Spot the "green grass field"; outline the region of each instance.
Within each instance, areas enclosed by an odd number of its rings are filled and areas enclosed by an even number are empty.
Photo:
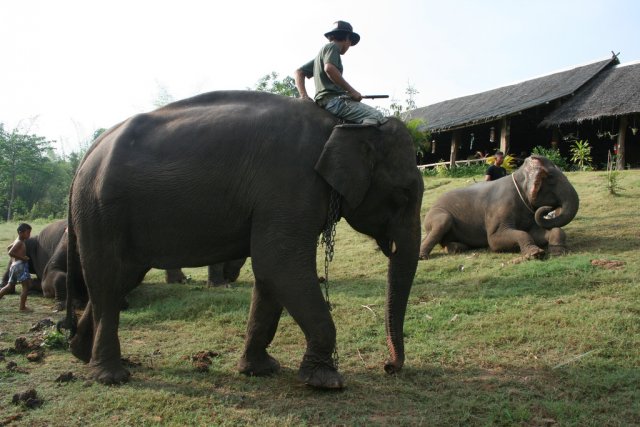
[[[604,172],[568,173],[582,200],[576,219],[565,228],[571,252],[566,256],[515,264],[510,263],[518,254],[496,254],[481,250],[458,255],[445,255],[437,246],[431,260],[420,262],[408,306],[405,326],[406,364],[400,375],[388,376],[381,367],[387,355],[384,332],[386,259],[370,239],[354,232],[344,221],[339,222],[335,258],[330,268],[332,312],[337,326],[340,367],[348,387],[342,392],[319,392],[296,382],[296,371],[305,347],[303,334],[290,317],[284,315],[270,351],[283,365],[282,373],[269,378],[245,378],[234,369],[241,353],[253,279],[249,262],[232,288],[207,288],[205,268],[184,270],[192,278],[188,285],[164,285],[162,271],[150,271],[143,284],[130,294],[131,308],[121,314],[120,335],[123,354],[133,375],[129,384],[109,387],[89,381],[87,367],[63,349],[46,350],[42,362],[29,362],[24,355],[6,354],[0,365],[0,425],[211,425],[429,425],[624,426],[640,424],[640,231],[638,224],[640,171],[624,171],[620,173],[621,196],[608,195]],[[51,301],[32,295],[27,302],[35,311],[28,314],[18,313],[18,294],[0,300],[0,348],[13,348],[16,337],[38,337],[38,332],[28,332],[32,324],[47,317],[57,320],[62,315],[51,313]],[[435,198],[447,190],[471,184],[468,178],[425,178],[424,214]],[[34,387],[44,404],[35,410],[11,403],[12,395]],[[201,350],[217,353],[207,371],[197,371],[190,357]],[[0,224],[0,247],[4,248],[14,239],[16,223]],[[54,380],[69,370],[77,380],[60,384]],[[592,265],[592,260],[621,261],[621,265]],[[319,251],[318,268],[322,271],[324,255]],[[34,234],[47,223],[34,222]],[[9,361],[17,363],[18,371],[6,368]],[[4,268],[7,260],[4,249],[0,262]]]

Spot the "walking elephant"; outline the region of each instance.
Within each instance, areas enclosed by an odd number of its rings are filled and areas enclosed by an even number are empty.
[[[225,260],[251,256],[255,281],[246,335],[245,349],[237,367],[246,375],[269,375],[279,370],[279,363],[267,353],[284,307],[303,331],[308,344],[299,369],[299,378],[306,384],[321,388],[343,388],[343,380],[332,359],[337,333],[318,281],[316,266],[317,239],[322,229],[332,222],[330,213],[343,216],[354,229],[373,237],[389,260],[386,311],[386,334],[391,357],[384,363],[386,372],[397,372],[404,364],[403,324],[406,307],[417,264],[420,241],[420,209],[424,183],[415,163],[415,148],[404,124],[393,117],[381,126],[338,125],[337,119],[311,102],[257,91],[220,91],[196,96],[129,119],[105,132],[91,147],[77,171],[70,193],[69,252],[79,251],[89,293],[89,303],[77,325],[71,309],[65,321],[73,335],[70,346],[74,355],[90,364],[94,378],[103,383],[121,383],[131,375],[122,365],[118,334],[119,302],[149,269],[209,265]],[[329,209],[331,194],[342,200],[339,209]]]
[[[525,259],[544,256],[546,246],[551,254],[563,254],[566,250],[566,236],[561,227],[569,223],[577,213],[579,205],[578,194],[561,170],[545,157],[533,155],[525,160],[524,164],[510,176],[493,181],[477,183],[468,187],[450,191],[442,195],[433,205],[427,213],[424,220],[425,235],[420,247],[420,259],[427,259],[436,244],[441,244],[449,254],[472,248],[488,247],[493,251],[510,251],[519,249]]]

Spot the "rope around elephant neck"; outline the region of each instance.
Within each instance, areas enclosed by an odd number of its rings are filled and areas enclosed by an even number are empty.
[[[321,234],[321,238],[319,243],[323,245],[325,249],[324,278],[324,288],[325,298],[329,311],[331,312],[333,308],[329,296],[329,263],[333,260],[334,252],[336,229],[336,225],[340,218],[340,195],[336,190],[332,188],[330,195],[328,214],[326,222]],[[338,369],[339,358],[336,345],[334,348],[334,352],[333,356],[334,360],[335,368]]]
[[[516,182],[514,174],[512,174],[512,180],[519,196],[525,206],[530,212],[535,214],[534,210],[533,210],[525,200]]]

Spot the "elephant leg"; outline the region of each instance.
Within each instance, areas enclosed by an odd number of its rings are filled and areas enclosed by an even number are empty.
[[[223,273],[224,277],[229,283],[234,282],[238,279],[241,270],[245,263],[247,258],[241,258],[235,260],[229,261],[224,263]]]
[[[568,250],[566,243],[566,233],[561,228],[557,227],[547,231],[548,251],[550,255],[557,256],[563,255],[567,254]]]
[[[129,371],[122,366],[120,344],[117,334],[121,301],[116,298],[109,298],[104,301],[108,304],[93,305],[94,337],[94,343],[91,355],[90,365],[92,369],[92,376],[99,382],[105,384],[119,384],[127,381],[130,376]]]
[[[208,265],[208,279],[207,284],[210,286],[222,286],[228,283],[224,276],[224,263],[216,263],[218,264]]]
[[[91,302],[89,301],[86,305],[83,313],[78,323],[76,334],[70,341],[70,348],[73,355],[86,363],[90,362],[93,346],[94,328]]]
[[[32,283],[30,287],[29,292],[34,293],[42,293],[44,297],[50,298],[52,297],[45,294],[45,291],[42,286],[42,281],[41,281],[36,278],[37,279],[32,279]]]
[[[453,222],[453,218],[448,212],[441,210],[431,210],[425,219],[425,236],[421,242],[419,259],[424,260],[429,258],[430,253],[437,244],[442,242],[445,235],[451,228]]]
[[[51,277],[51,275],[47,275],[41,282],[41,287],[43,295],[46,298],[56,298],[56,291],[55,286],[51,283],[55,283],[54,282]]]
[[[505,229],[487,236],[490,249],[495,252],[504,251],[511,251],[519,247],[521,254],[524,259],[540,258],[544,256],[545,251],[537,245],[532,235],[525,231],[512,229]]]
[[[542,247],[547,246],[549,254],[556,256],[567,254],[566,239],[566,234],[561,228],[557,227],[550,229],[545,229],[540,227],[536,227],[530,231],[537,245]]]
[[[67,294],[66,289],[66,281],[67,273],[57,272],[52,276],[53,283],[53,287],[55,291],[54,300],[54,311],[64,310],[66,305],[66,298]]]
[[[339,389],[343,387],[343,380],[334,365],[333,356],[336,340],[336,330],[317,279],[316,262],[316,236],[310,235],[309,230],[288,230],[290,234],[274,237],[279,230],[266,230],[264,239],[253,236],[251,252],[252,256],[252,263],[256,280],[262,282],[276,301],[286,309],[302,330],[307,341],[307,348],[300,367],[298,376],[305,383],[313,387],[329,389]],[[273,323],[271,327],[263,328],[262,346],[271,336],[265,333],[273,328]],[[273,316],[277,310],[273,307],[262,309]],[[273,250],[273,241],[277,242],[279,250]]]
[[[173,269],[169,270],[165,270],[165,279],[166,283],[185,283],[186,281],[186,277],[182,271],[181,269]]]
[[[277,301],[265,288],[265,284],[257,280],[253,290],[252,300],[248,324],[244,353],[238,365],[238,370],[245,375],[257,376],[268,375],[278,372],[280,368],[279,362],[272,357],[266,351],[272,340],[275,335],[282,311],[282,306]]]
[[[443,245],[447,254],[455,254],[463,252],[469,250],[470,247],[468,245],[458,242],[448,242],[444,243],[443,241]]]
[[[138,280],[146,270],[132,265],[121,264],[109,270],[104,268],[104,265],[113,265],[117,263],[101,259],[97,265],[92,266],[85,264],[86,282],[89,290],[92,309],[94,332],[94,340],[90,363],[93,377],[98,381],[104,384],[119,384],[127,381],[130,376],[129,371],[122,366],[120,344],[118,336],[119,314],[127,292],[137,286]]]

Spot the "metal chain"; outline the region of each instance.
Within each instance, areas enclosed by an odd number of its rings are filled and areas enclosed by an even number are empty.
[[[324,290],[326,303],[330,312],[333,310],[329,295],[329,263],[333,260],[334,252],[336,229],[336,225],[340,218],[340,195],[335,189],[331,189],[327,220],[321,234],[321,238],[319,243],[323,245],[325,249],[324,278]],[[336,345],[333,356],[335,367],[338,370],[339,358]]]

